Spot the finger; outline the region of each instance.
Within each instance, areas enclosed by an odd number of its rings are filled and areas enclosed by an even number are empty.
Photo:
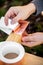
[[[19,19],[19,23],[22,24],[26,24],[28,22],[26,21],[21,19],[20,21]],[[28,24],[30,23],[29,21]]]
[[[33,47],[41,44],[40,42],[22,42],[22,44],[29,47]]]
[[[13,18],[11,24],[13,24],[19,21],[20,18],[16,16],[16,17]]]
[[[13,21],[12,24],[14,24],[16,22],[22,23],[20,24],[27,22],[22,20],[25,20],[25,18],[21,12],[17,14],[16,17],[15,16],[13,20],[11,21]]]
[[[23,32],[22,36],[28,36],[29,35],[25,30],[24,33]]]
[[[14,16],[15,18],[15,14],[11,11],[8,11],[5,16],[4,21],[5,19],[5,24],[8,25],[8,19],[11,18],[11,20]]]
[[[22,20],[24,20],[22,17],[21,13],[19,13],[15,16],[17,17],[14,17],[12,21],[13,21],[12,24],[16,23],[14,22],[18,22],[21,23],[19,22],[24,23]]]
[[[22,38],[23,39],[21,40],[26,42],[27,40],[27,42],[30,41],[35,41],[33,36],[31,35],[33,34],[29,34],[29,35]]]
[[[8,18],[10,17],[10,13],[8,14],[6,14],[4,20],[6,25],[8,25]]]

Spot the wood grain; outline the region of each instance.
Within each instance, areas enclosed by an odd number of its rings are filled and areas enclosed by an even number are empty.
[[[19,62],[15,64],[12,65],[43,65],[43,58],[37,56],[27,53],[25,53],[25,55],[23,59]],[[17,41],[18,43],[18,41],[21,42],[21,36],[16,35],[18,34],[12,33],[11,33],[9,37],[8,36],[7,41]],[[17,40],[17,39],[18,39],[19,40]]]

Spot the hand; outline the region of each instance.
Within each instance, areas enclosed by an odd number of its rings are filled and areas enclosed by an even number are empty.
[[[8,25],[8,18],[11,18],[13,22],[11,23],[13,24],[18,21],[20,20],[24,20],[28,18],[31,14],[35,12],[35,5],[32,3],[29,4],[24,6],[19,6],[11,7],[7,12],[5,15],[5,24]],[[22,23],[23,23],[23,22],[22,21]]]
[[[31,34],[27,34],[29,35],[27,36],[22,37],[22,42],[23,40],[22,44],[28,46],[28,47],[32,47],[43,43],[43,33],[39,32]]]

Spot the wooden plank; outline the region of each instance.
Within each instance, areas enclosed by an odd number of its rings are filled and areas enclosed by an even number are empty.
[[[43,65],[43,58],[37,56],[27,53],[25,53],[25,55],[23,59],[18,63],[12,65]],[[21,36],[18,35],[14,33],[11,33],[9,37],[8,37],[6,41],[17,41],[18,43],[18,39],[20,43],[21,41]]]

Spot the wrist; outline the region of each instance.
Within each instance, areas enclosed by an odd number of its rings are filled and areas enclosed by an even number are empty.
[[[31,3],[25,6],[29,9],[27,10],[30,10],[32,15],[33,12],[34,14],[36,10],[36,5],[35,7],[34,3]]]

